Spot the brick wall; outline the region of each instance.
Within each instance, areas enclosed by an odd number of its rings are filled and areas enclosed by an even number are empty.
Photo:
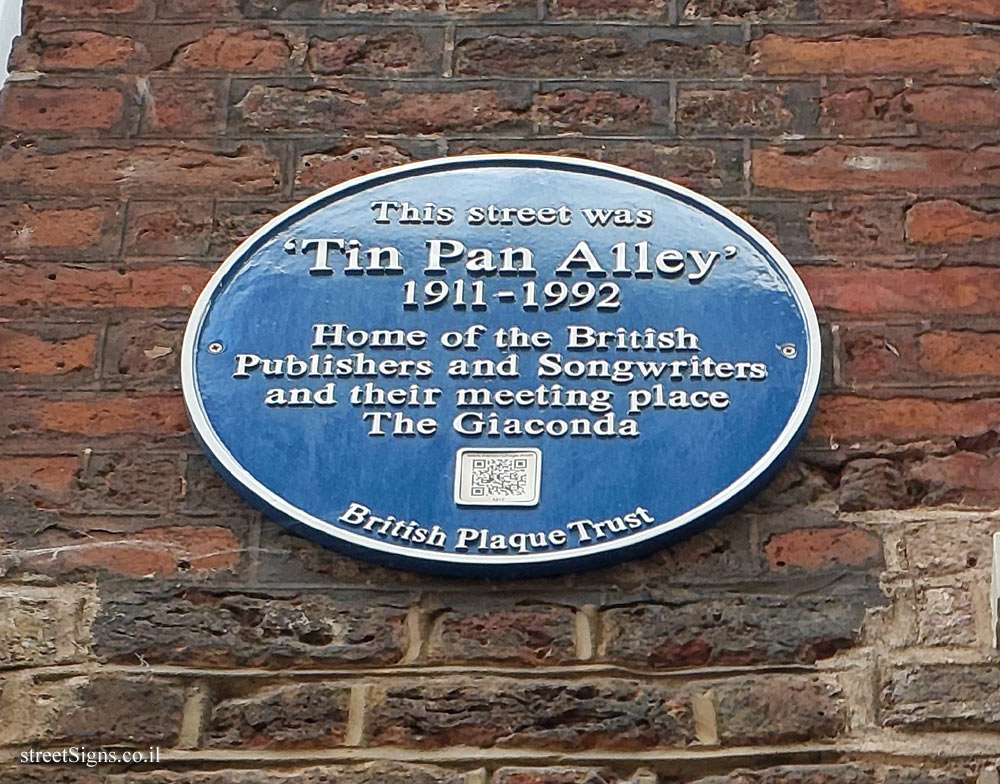
[[[15,45],[12,80],[0,93],[0,782],[79,784],[674,784],[995,784],[1000,745],[1000,673],[990,652],[989,536],[1000,527],[1000,146],[1000,4],[995,0],[144,0],[24,0],[25,35]],[[792,258],[822,314],[827,362],[821,405],[805,445],[763,496],[703,535],[645,559],[574,577],[507,583],[445,581],[374,568],[317,548],[262,520],[224,487],[191,439],[179,391],[178,348],[186,314],[215,266],[245,235],[293,201],[351,176],[409,160],[488,149],[566,152],[634,167],[698,189],[750,218]],[[134,770],[9,764],[23,748],[163,746],[164,764]]]

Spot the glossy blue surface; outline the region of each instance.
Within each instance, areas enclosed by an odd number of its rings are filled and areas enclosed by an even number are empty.
[[[759,488],[781,462],[803,428],[815,392],[819,363],[814,317],[786,264],[753,232],[724,211],[666,184],[569,159],[454,159],[393,171],[331,192],[252,238],[228,263],[229,269],[205,296],[193,318],[184,362],[191,381],[185,392],[200,437],[219,468],[247,498],[301,532],[346,552],[398,566],[439,572],[499,576],[564,571],[608,562],[686,535]],[[553,334],[553,351],[567,359],[668,360],[710,356],[717,361],[766,363],[765,381],[660,380],[669,389],[726,391],[732,399],[726,410],[648,410],[635,417],[642,432],[637,438],[563,437],[467,437],[452,430],[455,388],[535,388],[542,382],[575,389],[614,389],[616,417],[623,419],[625,391],[655,384],[641,379],[629,384],[583,379],[538,379],[532,366],[540,351],[522,351],[520,379],[450,379],[444,368],[453,358],[504,358],[489,338],[496,329],[514,326]],[[403,309],[403,284],[410,279],[423,287],[427,238],[457,239],[470,247],[528,246],[535,252],[535,277],[470,276],[456,263],[441,280],[483,280],[489,309]],[[535,507],[459,507],[453,498],[456,450],[477,447],[538,447],[542,453],[540,495]],[[580,239],[588,241],[609,269],[612,244],[648,240],[652,248],[711,249],[736,246],[735,258],[719,260],[697,284],[682,276],[588,278],[582,270],[562,279],[551,272]],[[326,378],[233,378],[235,355],[244,351],[270,358],[316,353],[344,357],[360,351],[375,359],[431,359],[436,369],[431,379]],[[619,517],[642,506],[658,522],[635,533],[541,549],[453,553],[458,527],[487,528],[493,533],[564,530],[568,521]],[[402,409],[411,416],[434,416],[440,424],[434,437],[371,437],[359,409],[345,400],[350,387],[367,380],[389,390],[417,383],[445,390],[436,409]],[[356,237],[365,245],[393,245],[401,251],[405,274],[347,276],[332,257],[333,275],[308,274],[313,255],[284,250],[289,237]],[[556,280],[614,281],[621,286],[621,310],[523,310],[519,302],[498,302],[493,293]],[[671,330],[681,326],[698,336],[700,351],[563,351],[566,326]],[[423,329],[431,335],[426,349],[311,349],[313,323],[346,323],[353,328]],[[448,534],[448,548],[434,551],[337,522],[352,501],[366,505],[374,514],[441,526]],[[521,207],[568,206],[575,215],[570,226],[468,226],[463,217],[468,206],[490,204]],[[381,199],[454,206],[458,218],[450,225],[374,225],[371,202]],[[269,388],[322,387],[335,381],[338,404],[331,407],[269,407],[262,403]],[[590,227],[579,213],[584,208],[653,209],[652,227]],[[476,353],[445,350],[435,340],[444,330],[463,330],[477,323],[489,328]],[[593,418],[597,415],[573,409],[518,409],[493,409],[503,418]],[[709,501],[692,520],[676,521]],[[224,347],[219,354],[208,351],[215,341]],[[794,345],[794,358],[780,351]]]

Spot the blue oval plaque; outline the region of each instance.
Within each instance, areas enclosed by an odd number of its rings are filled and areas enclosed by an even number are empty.
[[[801,282],[777,249],[743,220],[714,202],[669,182],[617,167],[568,158],[520,155],[486,155],[432,161],[394,168],[347,182],[300,203],[259,229],[224,262],[196,303],[183,343],[183,389],[194,430],[218,468],[245,497],[294,530],[353,555],[396,566],[449,574],[524,576],[595,566],[645,551],[690,533],[746,499],[782,462],[804,429],[819,386],[820,342],[816,316]]]

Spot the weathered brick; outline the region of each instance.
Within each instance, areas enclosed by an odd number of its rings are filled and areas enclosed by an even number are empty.
[[[50,764],[25,765],[19,763],[12,767],[0,767],[0,784],[105,784],[105,773],[101,771],[90,770],[78,767],[62,767]]]
[[[609,608],[602,613],[604,639],[600,652],[602,660],[664,668],[711,664],[738,664],[810,662],[827,657],[852,644],[860,629],[866,606],[880,602],[877,592],[863,594],[831,595],[818,598],[728,594],[712,599],[672,600],[668,602]]]
[[[576,659],[574,640],[574,612],[572,608],[540,604],[521,604],[512,607],[490,604],[472,608],[463,605],[433,612],[436,617],[429,641],[428,658],[450,663],[455,661],[514,662],[524,664],[557,664]]]
[[[455,52],[455,72],[463,76],[580,76],[595,77],[654,76],[660,78],[668,76],[736,75],[742,72],[745,62],[742,47],[729,43],[708,43],[692,39],[658,40],[640,44],[624,37],[605,36],[588,38],[565,35],[507,35],[493,34],[485,37],[468,39],[457,44]]]
[[[749,769],[741,768],[723,775],[715,775],[696,779],[695,784],[872,784],[876,781],[884,781],[889,784],[890,778],[882,771],[874,771],[871,767],[852,764],[826,764],[824,765],[785,765],[778,767],[758,769]],[[956,780],[952,782],[942,781],[938,784],[970,784]],[[894,781],[893,784],[904,784],[904,781]],[[920,784],[930,784],[929,780]]]
[[[912,269],[856,268],[808,266],[797,270],[807,287],[814,303],[819,309],[859,315],[906,313],[985,315],[992,314],[1000,291],[1000,272],[991,268],[954,267],[931,270]]]
[[[144,453],[89,453],[77,480],[79,497],[84,509],[91,512],[124,511],[134,512],[167,510],[171,508],[181,489],[181,477],[176,456]]]
[[[444,4],[446,0],[323,0],[321,7],[322,15],[327,16],[374,14],[403,14],[442,13],[445,9]]]
[[[83,522],[91,522],[94,530],[67,532],[53,530],[44,532],[31,541],[31,547],[11,553],[20,574],[69,575],[91,576],[104,573],[120,577],[143,578],[168,578],[184,574],[201,575],[237,571],[243,561],[241,554],[245,548],[231,527],[215,526],[168,525],[148,527],[125,535],[109,532],[102,518],[82,518]]]
[[[119,209],[116,205],[68,206],[23,203],[0,206],[0,252],[16,255],[42,252],[49,254],[71,251],[77,254],[112,250],[118,241],[113,235],[117,233]]]
[[[188,193],[234,195],[265,194],[276,192],[280,184],[280,169],[277,157],[261,144],[245,143],[238,146],[213,149],[185,144],[115,148],[68,148],[7,144],[0,152],[0,186],[10,194],[18,193],[92,196],[96,194],[145,194],[162,198],[165,194],[184,195]]]
[[[241,30],[229,28],[218,28],[208,32],[197,41],[183,46],[175,54],[170,65],[171,70],[190,71],[205,71],[229,73],[259,73],[286,70],[291,64],[292,48],[287,38],[279,32],[262,28]]]
[[[80,661],[86,658],[88,650],[89,628],[92,614],[89,592],[86,588],[17,586],[9,588],[0,588],[0,667],[36,667]]]
[[[247,594],[165,587],[157,590],[105,594],[93,630],[95,652],[114,662],[134,662],[137,655],[150,662],[205,665],[281,667],[291,665],[311,667],[335,663],[396,663],[407,648],[406,606],[387,599],[354,602],[338,596],[306,593],[276,592]]]
[[[879,199],[857,198],[848,200],[842,199],[812,207],[807,215],[808,235],[813,246],[819,253],[837,256],[843,255],[853,258],[863,255],[888,255],[901,253],[903,249],[903,208],[901,204]]]
[[[547,8],[550,17],[558,19],[633,19],[649,21],[664,21],[667,13],[667,0],[552,0]]]
[[[744,20],[752,22],[761,21],[780,21],[796,18],[797,0],[688,0],[682,6],[682,16],[688,20],[696,20],[731,21]]]
[[[408,152],[395,145],[386,142],[357,140],[344,142],[328,151],[306,154],[300,158],[296,173],[296,187],[307,191],[320,190],[340,183],[352,178],[393,166],[410,162],[412,158]]]
[[[189,200],[168,202],[148,201],[132,201],[129,206],[124,243],[124,254],[140,256],[162,255],[173,256],[201,256],[207,251],[212,229],[212,207],[210,203]]]
[[[986,36],[966,35],[953,36],[928,34],[894,38],[872,37],[846,37],[838,39],[811,40],[769,33],[751,45],[752,69],[757,73],[777,75],[818,74],[883,75],[932,73],[938,75],[990,75],[1000,68],[1000,40]]]
[[[77,265],[40,263],[36,264],[0,263],[0,308],[189,308],[211,276],[211,269],[193,264],[177,263],[159,266],[139,266],[115,269],[99,266],[88,267]]]
[[[1000,674],[993,665],[932,665],[901,666],[890,673],[882,692],[882,721],[885,726],[900,726],[904,728],[994,730],[1000,725]]]
[[[241,19],[242,15],[238,0],[159,0],[158,17],[182,20],[201,19],[221,20],[228,19]]]
[[[148,89],[145,94],[146,104],[141,126],[142,131],[147,134],[215,135],[221,131],[224,123],[225,84],[222,80],[201,79],[155,78],[148,79]]]
[[[718,738],[722,744],[736,746],[769,745],[830,739],[835,737],[846,729],[841,700],[833,688],[814,679],[783,676],[757,676],[727,682],[713,687],[711,693],[716,706]]]
[[[984,21],[1000,19],[1000,10],[992,0],[896,0],[900,16],[917,17],[945,16],[953,18]]]
[[[618,134],[631,134],[665,120],[665,109],[652,98],[615,89],[579,89],[572,86],[538,94],[533,100],[532,115],[543,131],[547,129],[589,131],[601,131]]]
[[[224,256],[230,254],[239,244],[289,205],[278,202],[270,202],[260,203],[244,201],[228,202],[217,202],[215,213],[213,231],[208,254],[215,256]]]
[[[973,382],[993,382],[1000,374],[1000,333],[968,330],[921,330],[911,327],[857,327],[844,330],[841,338],[844,349],[843,369],[845,381],[855,386],[873,386],[891,384],[918,386],[950,384],[963,385]]]
[[[900,467],[895,461],[879,458],[864,458],[850,461],[842,470],[838,490],[838,505],[844,511],[862,511],[876,509],[893,509],[906,508],[912,504],[914,496]],[[872,546],[878,547],[874,541],[868,540]],[[856,540],[861,538],[856,535]]]
[[[204,731],[204,742],[208,747],[223,748],[264,748],[325,747],[342,745],[346,734],[350,688],[345,686],[322,683],[308,683],[263,689],[245,697],[223,700],[213,706]]]
[[[787,88],[780,87],[776,90],[760,88],[748,89],[695,88],[678,90],[677,105],[677,131],[684,135],[723,135],[740,132],[774,135],[790,130],[795,116],[784,104],[783,95]]]
[[[924,580],[928,578],[963,573],[974,568],[987,568],[991,562],[992,552],[991,536],[1000,530],[1000,520],[980,515],[971,520],[967,516],[953,520],[909,520],[904,530],[904,551],[906,573],[915,579]]]
[[[420,34],[410,29],[382,33],[373,31],[341,36],[334,39],[315,37],[310,40],[307,61],[312,72],[322,74],[351,74],[374,75],[401,74],[416,75],[435,73],[440,67],[443,42],[439,36],[426,33]]]
[[[775,534],[765,542],[764,551],[768,563],[774,569],[780,570],[795,569],[814,570],[877,565],[882,560],[881,539],[872,533],[856,527],[838,527],[833,528],[799,529]]]
[[[97,362],[100,328],[94,325],[38,325],[16,324],[11,327],[0,327],[0,388],[73,387],[93,386],[95,366]]]
[[[46,680],[41,677],[28,677],[18,682],[18,688],[5,688],[0,700],[6,720],[0,730],[0,742],[21,744],[54,743],[65,741],[83,741],[89,746],[118,745],[137,747],[157,744],[173,745],[180,730],[183,701],[183,688],[146,678],[109,675],[95,675],[61,680]]]
[[[16,41],[11,57],[12,70],[53,72],[68,71],[129,72],[148,70],[152,64],[150,54],[144,43],[127,36],[111,34],[95,30],[63,30],[61,31],[38,32],[30,36],[24,36]]]
[[[882,19],[894,17],[896,0],[816,0],[816,9],[820,18],[825,20],[844,19]]]
[[[972,589],[969,585],[954,585],[925,587],[920,589],[917,602],[918,624],[918,642],[924,646],[955,646],[974,647],[977,642],[977,622]]]
[[[154,14],[154,5],[152,0],[24,0],[22,5],[23,19],[26,27],[33,27],[37,22],[67,19],[88,19],[105,18],[118,20],[123,19],[147,20]]]
[[[455,142],[450,145],[449,154],[471,154],[491,152],[512,152],[543,153],[587,158],[631,168],[670,180],[679,184],[714,195],[739,192],[742,186],[742,153],[738,148],[729,144],[682,144],[672,145],[642,141],[584,140],[569,135],[555,140],[541,140],[529,145],[519,142],[495,141],[485,146],[482,142]]]
[[[898,193],[900,189],[932,192],[947,189],[975,189],[1000,184],[1000,146],[984,146],[969,150],[920,147],[897,148],[880,146],[861,147],[832,145],[813,151],[798,152],[774,148],[754,149],[752,156],[752,179],[756,187],[796,192],[809,191],[857,191]]]
[[[557,767],[534,768],[504,767],[497,770],[492,780],[492,784],[617,784],[623,780],[612,771],[608,769]]]
[[[922,484],[922,500],[926,505],[945,503],[964,506],[975,506],[995,508],[1000,500],[1000,458],[996,455],[987,455],[964,451],[940,457],[928,457],[911,468],[910,476]]]
[[[976,128],[989,128],[1000,109],[1000,91],[990,87],[950,86],[906,87],[897,80],[888,83],[871,81],[833,92],[822,99],[819,126],[824,132],[840,136],[902,136],[943,129],[970,130]]]
[[[457,91],[423,92],[388,89],[369,94],[344,86],[317,87],[301,89],[279,86],[253,85],[236,107],[242,127],[255,132],[306,132],[343,130],[351,132],[426,133],[459,130],[470,131],[524,126],[527,122],[527,100],[508,90],[500,91],[490,88],[479,88]]]
[[[77,472],[81,469],[79,458],[67,456],[9,456],[0,462],[0,489],[9,501],[14,495],[40,506],[66,505],[72,500]]]
[[[115,322],[109,326],[106,339],[102,376],[107,386],[130,389],[154,387],[175,389],[179,386],[179,373],[178,369],[184,324],[179,321],[166,321],[130,320],[123,322]]]
[[[1000,400],[992,399],[951,401],[913,397],[899,397],[888,399],[869,398],[856,395],[826,395],[820,397],[816,414],[810,427],[810,434],[826,444],[832,438],[835,443],[842,444],[852,440],[882,438],[894,440],[915,440],[928,437],[976,436],[993,429],[1000,429]]]
[[[124,97],[121,89],[110,87],[75,87],[39,86],[29,83],[14,83],[5,86],[0,93],[0,127],[23,131],[41,131],[78,134],[88,131],[100,131],[107,135],[120,128],[123,118]]]
[[[293,769],[289,767],[207,771],[126,773],[120,780],[120,784],[330,784],[334,782],[338,784],[466,784],[465,773],[458,769],[394,762],[370,762],[356,765],[330,765]],[[77,782],[46,782],[37,784],[77,784]],[[9,784],[1,778],[0,784]]]
[[[214,514],[243,508],[245,503],[202,454],[186,455],[183,488],[183,509],[188,513],[194,515]]]
[[[430,748],[449,746],[519,746],[573,749],[603,748],[630,749],[685,746],[694,739],[693,720],[687,697],[679,689],[624,680],[544,681],[489,678],[426,680],[419,684],[394,682],[374,687],[366,727],[370,744]]]
[[[955,246],[1000,240],[1000,212],[982,210],[946,199],[916,203],[907,210],[905,222],[907,241],[919,245],[936,245]]]

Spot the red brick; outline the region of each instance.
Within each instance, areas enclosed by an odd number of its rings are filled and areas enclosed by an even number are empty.
[[[1000,502],[1000,457],[970,452],[959,452],[942,457],[928,457],[910,469],[909,475],[923,484],[924,503],[943,503],[970,506],[987,506],[994,509]]]
[[[19,70],[39,70],[47,72],[76,70],[87,71],[134,71],[146,69],[151,65],[149,53],[144,44],[129,37],[90,30],[78,31],[66,30],[54,32],[40,32],[31,37],[26,36],[18,40],[14,48],[11,59],[12,68]]]
[[[97,569],[119,575],[137,578],[149,576],[163,577],[185,573],[202,573],[224,570],[233,571],[240,565],[243,546],[231,529],[217,526],[165,526],[138,531],[125,537],[98,531],[91,531],[85,539],[66,538],[64,545],[55,544],[39,552],[35,559],[24,559],[23,568],[33,568],[33,560],[50,562],[44,566],[44,572],[59,574]]]
[[[612,19],[634,19],[650,21],[664,21],[666,14],[667,4],[666,0],[550,0],[548,11],[550,17],[561,19],[581,18]]]
[[[921,17],[944,16],[955,18],[973,20],[993,20],[1000,19],[1000,10],[994,0],[895,0],[898,6],[900,15],[914,17]]]
[[[918,339],[920,369],[935,376],[966,377],[986,377],[995,378],[1000,375],[1000,333],[983,333],[968,331],[956,332],[935,331],[922,334]]]
[[[280,185],[280,169],[278,159],[261,144],[245,143],[237,147],[218,150],[183,144],[172,146],[139,146],[131,148],[101,148],[41,149],[37,147],[8,145],[0,151],[0,186],[9,192],[28,191],[34,194],[80,194],[91,196],[96,193],[149,194],[159,198],[167,194],[212,193],[237,195],[274,193]]]
[[[171,202],[132,201],[129,206],[125,237],[124,252],[128,255],[158,255],[181,256],[200,255],[206,252],[212,229],[212,208],[210,203],[187,200]]]
[[[0,250],[13,254],[26,253],[34,251],[73,250],[80,251],[104,245],[105,232],[114,226],[116,209],[98,206],[86,207],[45,207],[26,204],[0,206]]]
[[[535,96],[532,109],[532,118],[544,128],[548,127],[561,130],[602,131],[627,134],[653,124],[656,109],[650,99],[615,90],[585,90],[574,88],[563,88]]]
[[[20,331],[0,326],[0,373],[11,372],[17,374],[13,382],[26,381],[30,375],[55,376],[70,374],[80,370],[93,368],[96,361],[98,334],[90,333],[63,339],[50,340],[35,334]]]
[[[853,37],[831,40],[810,40],[769,33],[751,46],[754,72],[772,75],[813,74],[817,75],[840,74],[868,75],[925,73],[963,75],[990,75],[1000,69],[1000,40],[983,36],[916,35],[897,38],[861,38]]]
[[[76,132],[90,130],[111,131],[121,120],[124,99],[121,90],[114,88],[68,87],[43,87],[22,83],[7,84],[0,94],[0,126],[17,130],[40,131]]]
[[[142,124],[142,131],[156,133],[181,133],[187,135],[209,135],[218,133],[222,129],[223,121],[224,84],[220,81],[200,79],[196,80],[180,79],[153,79],[149,80],[147,103]]]
[[[951,200],[936,200],[914,204],[906,213],[906,237],[909,242],[921,245],[947,245],[951,246],[1000,239],[1000,212],[990,212],[967,206]]]
[[[116,270],[98,266],[86,267],[51,264],[17,264],[0,262],[0,307],[29,306],[79,308],[107,308],[126,307],[149,308],[189,308],[212,275],[209,268],[189,264],[166,264],[162,266],[144,266]]]
[[[308,62],[311,71],[324,74],[364,74],[379,75],[432,73],[434,64],[440,59],[440,51],[431,51],[425,41],[414,32],[401,31],[384,34],[371,33],[344,36],[331,40],[320,38],[311,39],[308,52]]]
[[[72,498],[77,474],[80,468],[80,460],[75,457],[40,457],[15,455],[5,457],[0,463],[0,490],[6,496],[15,495],[33,502],[49,504],[54,503],[65,504]]]
[[[752,152],[752,181],[758,187],[796,192],[811,191],[860,191],[897,193],[902,189],[918,191],[934,191],[952,188],[982,188],[1000,185],[1000,146],[984,146],[971,149],[948,149],[921,147],[869,147],[832,145],[813,151],[800,152],[776,148],[759,148]]]
[[[990,315],[996,312],[996,303],[1000,294],[1000,270],[989,268],[946,267],[933,270],[910,269],[823,267],[798,267],[798,271],[818,309],[857,314],[924,313],[947,314]]]
[[[677,99],[677,127],[679,132],[686,135],[699,134],[723,135],[739,132],[757,132],[778,133],[788,130],[794,118],[792,112],[785,108],[780,91],[760,89],[679,89]]]
[[[182,491],[182,478],[177,457],[144,450],[140,452],[109,453],[93,451],[87,455],[78,480],[78,492],[82,509],[89,512],[108,513],[136,513],[169,511]]]
[[[878,199],[841,200],[811,209],[808,214],[808,235],[813,246],[820,254],[843,255],[851,259],[866,255],[888,255],[901,253],[903,249],[903,209],[900,204]]]
[[[419,134],[453,130],[485,130],[525,124],[526,109],[515,96],[488,88],[443,92],[404,92],[387,89],[371,96],[347,87],[312,88],[304,90],[254,85],[237,106],[244,127],[253,132],[303,132],[344,130],[363,133],[377,131],[390,133],[407,132]]]
[[[826,443],[831,439],[842,446],[852,440],[879,438],[898,440],[917,440],[930,437],[976,436],[991,430],[1000,429],[1000,400],[992,399],[951,401],[912,397],[899,397],[888,399],[869,398],[852,395],[828,395],[819,397],[818,409],[808,432],[819,442]]]
[[[833,567],[873,565],[881,560],[881,539],[869,532],[855,527],[799,529],[776,534],[769,538],[764,547],[764,552],[771,569],[799,569],[814,570]]]
[[[371,173],[385,168],[410,162],[412,158],[407,152],[392,144],[376,141],[348,141],[326,152],[303,155],[299,162],[296,175],[296,188],[310,190],[320,190],[361,175]]]
[[[16,396],[8,396],[0,413],[0,435],[20,435],[27,431],[70,434],[99,437],[125,433],[174,436],[186,434],[190,428],[180,395],[147,395],[136,397],[121,395],[102,394],[81,399],[62,399]]]
[[[843,330],[841,338],[844,349],[844,375],[846,383],[853,385],[889,385],[922,386],[946,383],[962,385],[977,381],[991,383],[1000,377],[1000,333],[965,330],[944,330],[922,331],[913,327],[850,327]]]
[[[737,75],[743,72],[745,56],[740,46],[722,43],[678,42],[666,40],[637,44],[623,37],[603,37],[586,38],[552,35],[496,35],[459,42],[455,50],[455,72],[463,76],[578,76],[601,77],[652,76]]]
[[[199,40],[184,46],[175,54],[170,66],[172,70],[236,72],[260,73],[284,70],[290,65],[292,50],[284,35],[264,29],[236,30],[225,28],[211,30]]]
[[[833,93],[822,99],[820,125],[825,132],[843,136],[869,136],[914,135],[922,129],[952,129],[992,128],[1000,108],[1000,91],[990,87],[946,86],[901,88],[895,83],[888,84],[877,82],[864,86],[853,86]]]

